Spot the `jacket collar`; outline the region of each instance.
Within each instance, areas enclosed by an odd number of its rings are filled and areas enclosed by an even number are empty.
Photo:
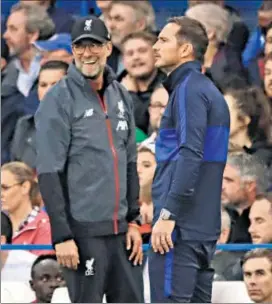
[[[170,74],[167,78],[163,83],[164,87],[165,87],[169,94],[171,94],[174,89],[189,73],[190,72],[194,70],[195,71],[201,71],[201,66],[200,62],[196,61],[191,61],[180,65],[173,71]]]
[[[67,75],[77,82],[79,84],[82,86],[86,85],[86,82],[89,80],[83,76],[81,72],[77,69],[74,63],[73,63],[71,64],[70,64]],[[103,83],[104,88],[108,87],[116,78],[116,77],[113,71],[109,66],[105,66],[104,73],[103,78],[104,76],[104,85]]]

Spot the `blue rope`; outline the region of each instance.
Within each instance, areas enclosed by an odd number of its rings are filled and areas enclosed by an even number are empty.
[[[229,251],[248,251],[257,248],[264,248],[271,249],[272,251],[272,244],[221,244],[216,246],[218,250]],[[1,245],[1,250],[51,250],[54,248],[50,245],[42,245],[34,244],[36,245],[30,244],[32,245],[14,244],[8,244],[4,245]],[[147,244],[143,245],[143,250],[146,251],[151,247]]]

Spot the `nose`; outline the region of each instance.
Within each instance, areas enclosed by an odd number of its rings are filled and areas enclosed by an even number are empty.
[[[158,51],[158,42],[156,42],[152,47],[154,51]]]
[[[8,31],[6,30],[3,35],[3,38],[6,39],[8,38]]]
[[[91,48],[92,47],[87,46],[86,47],[83,54],[81,55],[84,57],[89,57],[93,54]]]
[[[250,234],[254,232],[254,227],[252,223],[251,223],[248,229],[248,231]]]

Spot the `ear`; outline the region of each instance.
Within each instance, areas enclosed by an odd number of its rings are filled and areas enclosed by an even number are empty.
[[[108,42],[106,45],[106,52],[108,58],[110,55],[111,55],[113,47],[112,42]]]
[[[22,185],[22,191],[24,195],[29,194],[31,186],[31,183],[29,181],[25,181]]]
[[[35,293],[34,287],[33,280],[30,280],[29,283],[31,290],[33,290]]]
[[[256,181],[247,181],[246,184],[246,189],[248,201],[253,202],[255,200],[256,194]]]
[[[207,32],[208,40],[211,41],[215,40],[216,36],[216,34],[215,30],[207,30]]]
[[[146,24],[146,20],[143,18],[142,18],[136,22],[135,25],[135,29],[138,31],[143,31],[145,30],[147,25]]]
[[[38,40],[39,38],[39,31],[35,31],[37,32],[31,33],[28,34],[30,41],[31,44]]]
[[[251,118],[248,116],[243,116],[244,122],[247,127],[250,123],[251,122]]]
[[[182,44],[179,48],[179,56],[181,59],[187,57],[192,57],[194,53],[193,45],[190,43],[186,43]]]

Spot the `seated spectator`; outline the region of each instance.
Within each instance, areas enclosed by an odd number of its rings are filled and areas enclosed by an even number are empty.
[[[237,39],[237,34],[234,30],[233,25],[233,21],[229,18],[229,14],[225,9],[218,5],[211,3],[202,3],[204,4],[199,4],[192,7],[186,11],[186,16],[197,20],[202,23],[206,30],[208,35],[209,41],[208,47],[204,59],[204,68],[207,75],[212,79],[219,89],[223,91],[226,87],[225,81],[230,77],[228,76],[235,74],[244,79],[244,83],[247,84],[247,75],[242,63],[241,55],[242,53],[243,43],[240,47],[235,46],[235,42]],[[238,36],[244,31],[241,24],[241,32]],[[247,38],[240,37],[240,41]]]
[[[152,94],[150,99],[149,112],[150,119],[149,122],[149,132],[150,136],[147,140],[148,142],[152,142],[154,143],[159,129],[162,117],[167,106],[169,100],[169,96],[167,90],[162,86],[164,85],[159,85],[159,86],[155,88]]]
[[[155,149],[154,145],[142,145],[138,148],[137,168],[139,179],[140,188],[139,201],[141,206],[140,210],[143,222],[143,224],[141,227],[141,231],[143,238],[144,243],[149,243],[149,238],[151,231],[151,225],[153,218],[153,206],[151,193],[152,187],[152,183],[155,171],[156,166],[155,153]]]
[[[155,36],[146,32],[137,32],[126,36],[122,43],[122,52],[124,64],[126,70],[122,76],[121,82],[128,90],[133,100],[135,121],[137,127],[147,133],[149,125],[149,116],[148,109],[150,102],[150,97],[155,87],[165,79],[165,74],[156,68],[155,67],[155,63],[154,52],[152,47],[156,40]]]
[[[270,101],[271,108],[272,106],[272,52],[265,57],[264,66],[264,86],[265,92]]]
[[[142,1],[115,0],[111,2],[109,9],[109,13],[105,21],[107,27],[111,35],[111,40],[113,44],[113,49],[112,53],[108,59],[108,63],[117,75],[118,77],[124,70],[124,68],[121,51],[122,47],[122,42],[126,36],[132,33],[140,31],[145,31],[154,32],[156,28],[155,23],[155,14],[151,4],[148,0]]]
[[[13,58],[8,64],[4,71],[1,94],[1,133],[2,137],[1,154],[1,164],[10,161],[10,145],[18,118],[24,114],[24,101],[36,87],[38,74],[40,69],[40,57],[36,55],[32,43],[37,40],[47,39],[52,36],[55,30],[53,22],[43,8],[36,6],[30,6],[19,2],[12,7],[11,12],[8,18],[6,30],[3,36],[9,48],[9,53]]]
[[[34,262],[31,269],[31,276],[30,285],[36,296],[36,300],[31,303],[50,303],[54,292],[57,288],[66,286],[66,283],[63,277],[61,268],[58,263],[55,255],[40,255]]]
[[[272,196],[267,194],[268,195],[259,195],[256,200],[251,207],[249,215],[250,223],[249,232],[251,236],[252,242],[254,244],[261,244],[272,243]]]
[[[55,5],[57,1],[58,0],[30,0],[32,1],[26,0],[21,0],[19,1],[27,5],[38,5],[48,12],[48,14],[53,21],[55,25],[56,31],[56,33],[71,33],[72,28],[73,26],[74,20],[73,16],[64,9],[56,7]]]
[[[1,250],[0,255],[1,259],[1,283],[6,282],[19,282],[27,286],[29,281],[31,277],[31,267],[36,257],[35,255],[27,251],[19,250]],[[13,231],[12,223],[7,214],[6,215],[2,210],[1,215],[1,245],[10,244],[12,243],[12,239]],[[15,291],[13,290],[11,293]],[[2,298],[1,301],[2,304]]]
[[[33,170],[23,163],[17,162],[11,162],[2,166],[1,171],[1,198],[2,210],[8,213],[12,223],[13,229],[13,235],[12,244],[51,244],[51,229],[48,216],[45,212],[41,210],[41,204],[40,197],[37,190],[38,184],[35,178]],[[43,254],[47,251],[38,250],[29,251],[37,255]]]
[[[40,64],[42,65],[49,61],[58,60],[60,60],[69,64],[73,61],[71,42],[71,38],[70,34],[57,34],[53,36],[50,39],[42,41],[37,41],[33,43],[35,47],[39,52],[42,57]]]
[[[249,296],[254,303],[272,303],[272,249],[256,249],[248,252],[245,256],[243,260],[243,272],[244,280]]]
[[[263,0],[262,4],[259,9],[258,12],[258,24],[255,30],[253,30],[243,53],[243,63],[245,67],[248,67],[250,63],[253,60],[260,54],[263,53],[265,40],[264,37],[264,32],[267,26],[271,23],[272,17],[272,3],[271,1]]]
[[[99,9],[100,9],[101,13],[100,17],[105,23],[105,19],[106,20],[109,13],[109,11],[112,0],[96,0],[96,4]]]
[[[9,55],[9,53],[7,45],[4,39],[2,37],[1,40],[1,72],[3,72],[8,63]],[[2,79],[0,80],[3,80],[4,75],[5,74],[1,73],[1,77]]]
[[[269,25],[266,29],[265,48],[264,51],[265,56],[272,52],[272,20],[271,23]]]
[[[216,250],[212,263],[212,268],[213,266],[215,272],[214,279],[216,281],[231,281],[242,280],[242,273],[240,264],[240,260],[244,253],[243,251],[236,252],[230,251],[226,251]],[[217,244],[226,244],[229,239],[231,228],[231,220],[229,215],[226,210],[222,209],[221,214],[221,233],[218,240]]]
[[[231,119],[230,134],[230,149],[240,149],[245,151],[246,153],[253,154],[269,166],[271,165],[272,161],[272,110],[268,100],[261,89],[252,87],[253,88],[246,88],[242,90],[230,90],[226,92],[224,96],[229,106]]]
[[[249,216],[250,208],[255,200],[258,193],[262,193],[266,191],[269,185],[269,178],[268,180],[269,171],[256,157],[243,153],[244,154],[233,155],[229,155],[223,176],[222,194],[221,197],[222,204],[228,212],[231,218],[231,233],[228,242],[233,243],[251,243],[251,237],[248,231],[250,225]]]
[[[250,79],[250,83],[261,87],[263,84],[264,78],[264,74],[265,56],[267,56],[271,51],[272,53],[272,23],[270,23],[267,27],[263,29],[263,33],[265,38],[265,43],[264,50],[255,57],[257,58],[252,59],[248,66],[248,72]]]
[[[32,168],[36,168],[36,155],[35,134],[35,130],[34,115],[29,114],[22,117],[18,120],[15,130],[13,140],[11,146],[11,161],[19,161],[25,163]],[[68,64],[64,62],[60,61],[49,61],[42,66],[39,74],[38,85],[38,99],[41,101],[49,89],[61,79],[66,73],[68,68]]]

